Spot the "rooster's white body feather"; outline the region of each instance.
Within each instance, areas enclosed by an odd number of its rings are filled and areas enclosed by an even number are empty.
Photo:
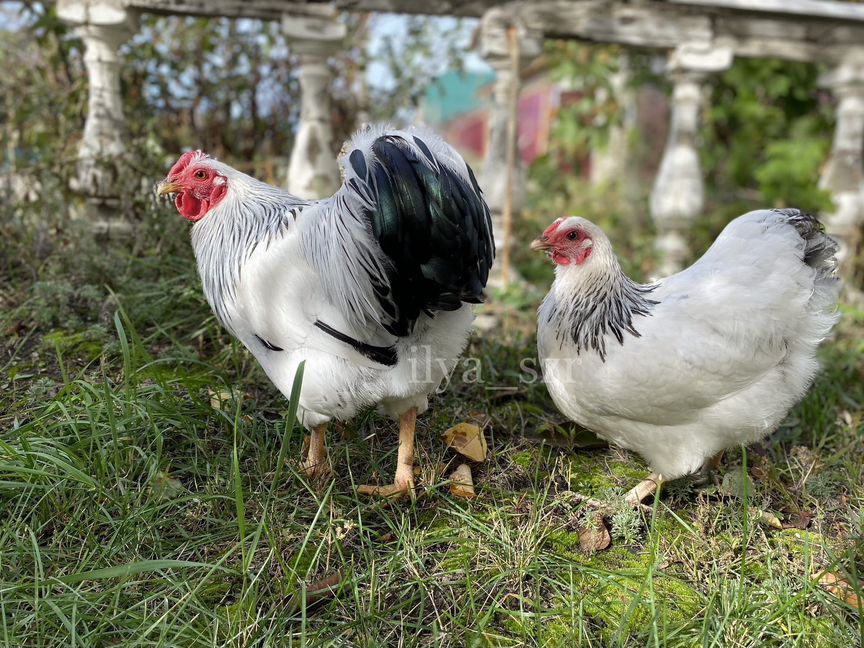
[[[464,160],[430,130],[398,131],[381,127],[364,130],[347,144],[342,159],[344,186],[330,199],[309,202],[258,181],[212,159],[199,160],[227,179],[227,197],[192,228],[192,240],[206,297],[220,321],[252,352],[276,387],[288,398],[299,363],[306,362],[299,404],[301,421],[309,429],[333,419],[348,420],[367,407],[376,406],[395,418],[415,406],[420,413],[428,406],[428,398],[452,369],[466,344],[473,318],[471,306],[459,300],[481,299],[491,259],[492,240],[488,212]],[[434,209],[458,221],[458,228],[478,235],[472,260],[467,253],[451,268],[473,281],[473,291],[439,297],[448,301],[443,308],[433,302],[413,301],[410,289],[398,294],[401,273],[409,273],[414,284],[427,276],[427,266],[405,267],[387,253],[373,227],[395,226],[393,222],[373,223],[386,199],[408,220],[422,217],[400,203],[403,181],[413,196],[422,195],[430,215]],[[426,194],[430,182],[450,183],[441,191],[458,190],[470,201],[466,215]],[[396,178],[386,161],[406,167],[412,179]],[[460,275],[453,282],[468,281]],[[437,261],[433,249],[430,263]]]
[[[804,216],[793,210],[759,210],[731,221],[708,251],[694,265],[651,286],[637,286],[623,275],[606,236],[589,222],[595,250],[583,267],[558,266],[553,287],[539,310],[538,347],[545,381],[554,401],[563,413],[611,442],[642,454],[654,471],[669,480],[698,470],[704,462],[723,449],[756,441],[774,430],[811,384],[817,371],[816,350],[836,321],[837,280],[832,277],[834,243],[818,231],[804,236],[791,221]],[[631,316],[634,333],[625,331],[619,340],[607,331],[596,348],[574,340],[573,321],[599,311],[595,303],[607,298],[603,285],[631,286],[638,311]],[[572,313],[566,307],[578,295],[594,295]],[[618,308],[634,310],[625,299],[609,310],[614,320]]]

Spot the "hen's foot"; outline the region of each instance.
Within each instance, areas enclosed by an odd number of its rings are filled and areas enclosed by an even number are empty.
[[[329,464],[325,442],[326,424],[315,428],[306,440],[306,444],[308,448],[305,459],[301,463],[301,472],[309,479],[321,480],[333,474]]]
[[[715,473],[720,467],[724,453],[722,450],[711,458],[706,459],[699,471],[694,475],[693,484],[698,488],[705,488],[719,483]]]
[[[662,476],[657,474],[652,474],[646,479],[641,482],[625,494],[624,499],[626,504],[631,507],[636,508],[640,507],[643,500],[655,493],[663,482]]]
[[[407,495],[413,495],[415,486],[413,462],[414,456],[414,439],[416,423],[416,408],[412,408],[400,417],[400,431],[396,473],[393,484],[385,486],[362,485],[358,487],[357,494],[395,499],[399,499]]]

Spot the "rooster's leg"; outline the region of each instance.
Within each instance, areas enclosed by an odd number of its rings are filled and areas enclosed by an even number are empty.
[[[627,505],[635,508],[639,506],[644,499],[656,492],[663,482],[662,476],[653,472],[649,477],[638,484],[625,494],[624,498]]]
[[[328,460],[325,439],[327,423],[315,427],[309,437],[308,452],[306,458],[301,465],[302,472],[309,478],[313,479],[326,477],[331,471]]]
[[[414,488],[414,444],[417,409],[412,407],[400,417],[399,423],[400,427],[398,457],[394,483],[387,486],[380,486],[362,485],[358,487],[358,494],[390,498],[399,498],[411,493]]]

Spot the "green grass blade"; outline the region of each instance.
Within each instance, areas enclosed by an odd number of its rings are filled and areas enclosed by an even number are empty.
[[[56,577],[57,580],[65,584],[73,584],[88,580],[102,580],[116,578],[123,578],[134,575],[171,569],[212,568],[211,564],[202,562],[181,560],[161,559],[159,560],[146,560],[110,567]],[[223,567],[222,571],[231,571]]]

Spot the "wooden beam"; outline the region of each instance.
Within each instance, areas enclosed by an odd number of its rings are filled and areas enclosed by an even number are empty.
[[[255,0],[248,2],[241,0],[216,0],[212,2],[205,0],[128,0],[129,6],[145,12],[163,15],[184,15],[208,17],[220,17],[247,18],[269,20],[280,20],[286,5],[294,3],[280,2],[276,0]]]
[[[860,47],[864,40],[864,24],[834,20],[805,21],[799,17],[779,13],[775,16],[734,14],[728,11],[713,16],[703,8],[681,6],[682,0],[633,4],[603,0],[591,0],[576,2],[565,0],[542,0],[526,5],[512,5],[513,10],[528,27],[549,37],[570,38],[635,47],[669,49],[686,42],[707,43],[732,50],[736,56],[778,58],[787,60],[837,62],[850,47]]]
[[[335,0],[334,4],[337,8],[348,11],[375,12],[436,15],[445,15],[461,17],[481,17],[488,9],[507,4],[506,0],[430,0],[426,2],[415,0]]]
[[[463,17],[479,17],[491,7],[502,4],[501,0],[435,0],[423,3],[412,0],[336,0],[332,2],[320,0],[127,0],[127,5],[149,13],[254,18],[268,20],[277,20],[284,14],[303,16],[317,13],[325,8],[334,7],[338,10],[353,12],[377,12],[434,15],[449,15]]]
[[[828,0],[665,0],[671,4],[735,12],[756,13],[775,15],[837,20],[845,22],[855,21],[864,23],[864,5],[857,4],[850,2],[839,2]]]
[[[513,10],[528,28],[540,32],[549,37],[574,38],[604,43],[612,43],[640,47],[671,48],[683,42],[711,40],[713,34],[710,17],[657,2],[647,2],[636,5],[604,0],[592,0],[577,2],[565,0],[546,0],[523,5],[513,5]]]
[[[494,6],[516,14],[528,28],[553,38],[571,38],[643,48],[671,49],[684,42],[703,42],[733,49],[736,56],[769,57],[800,61],[839,61],[848,47],[857,47],[864,43],[864,5],[826,0],[642,0],[637,3],[620,0],[533,0],[529,2],[508,2],[499,0],[335,0],[331,2],[321,0],[125,0],[129,7],[152,13],[237,17],[276,20],[285,15],[301,17],[320,14],[324,11],[393,12],[398,13],[479,17]]]

